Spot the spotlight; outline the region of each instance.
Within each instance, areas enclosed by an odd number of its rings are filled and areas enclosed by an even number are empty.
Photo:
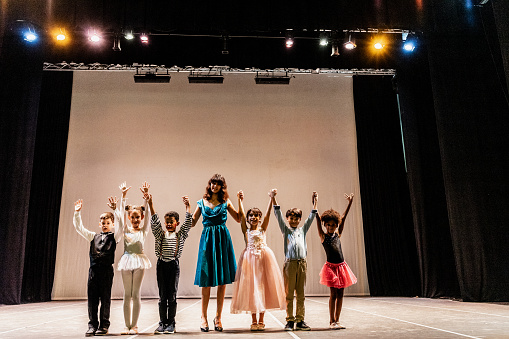
[[[30,42],[30,43],[35,41],[38,39],[38,35],[33,31],[31,30],[33,29],[28,28],[24,33],[23,31],[23,36],[25,41]]]
[[[58,41],[62,41],[66,40],[66,35],[64,30],[60,29],[60,31],[56,36],[56,40]]]
[[[408,40],[404,42],[403,46],[403,50],[407,52],[413,52],[416,46],[415,42],[411,40]]]
[[[149,40],[148,36],[145,34],[141,34],[140,39],[143,44],[148,44]]]
[[[115,51],[121,51],[120,43],[120,39],[118,35],[115,35],[114,38],[113,43],[113,47],[111,48]]]
[[[289,30],[287,30],[285,36],[285,44],[286,48],[290,48],[293,47],[294,42],[293,37],[293,33]]]
[[[349,50],[352,50],[356,48],[357,46],[354,41],[353,39],[352,41],[351,35],[349,35],[348,40],[344,43],[344,47]]]
[[[128,31],[130,32],[126,32],[124,35],[124,36],[126,40],[132,40],[134,39],[134,35],[132,31]]]
[[[94,43],[99,43],[97,42],[101,41],[101,36],[95,31],[94,30],[91,34],[89,31],[89,40]]]
[[[320,43],[319,41],[320,46],[327,46],[329,42],[329,33],[324,31],[320,33]]]

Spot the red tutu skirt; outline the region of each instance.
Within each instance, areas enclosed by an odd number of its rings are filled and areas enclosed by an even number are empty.
[[[348,287],[356,283],[357,279],[356,277],[346,262],[344,262],[337,264],[326,262],[322,268],[320,274],[320,283],[325,286],[337,288],[339,289]]]

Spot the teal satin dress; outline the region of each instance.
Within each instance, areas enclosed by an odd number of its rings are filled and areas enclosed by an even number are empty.
[[[194,284],[203,287],[211,287],[233,283],[235,279],[236,271],[236,261],[232,242],[230,234],[225,224],[227,219],[227,203],[220,204],[212,209],[207,206],[204,206],[203,199],[197,202],[201,211],[203,223],[203,229],[200,240],[197,265]]]

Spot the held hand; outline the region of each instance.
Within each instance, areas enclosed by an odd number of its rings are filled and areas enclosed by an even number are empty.
[[[114,197],[110,196],[109,198],[108,196],[108,201],[107,205],[113,210],[117,209],[116,208],[116,206],[118,202],[118,200],[116,196]]]
[[[183,202],[186,207],[190,207],[190,200],[188,196],[182,196]]]
[[[84,200],[80,199],[78,200],[74,203],[75,207],[75,211],[78,212],[80,211],[82,207],[83,201]]]
[[[352,193],[349,195],[345,193],[344,195],[345,199],[349,201],[349,202],[353,200],[354,194],[355,193]]]
[[[273,198],[277,195],[277,189],[271,189],[268,194],[269,194],[270,197]]]
[[[315,205],[317,203],[318,199],[318,193],[315,191],[313,191],[312,196],[312,204]]]
[[[140,189],[143,193],[147,193],[149,191],[150,185],[150,184],[145,181],[142,185],[142,187],[140,187]]]
[[[143,195],[143,199],[147,201],[149,204],[152,203],[152,195],[148,193],[144,193]]]
[[[244,194],[242,190],[240,190],[237,194],[238,197],[242,202],[244,198]]]
[[[125,197],[125,196],[129,190],[130,188],[131,190],[131,186],[127,187],[125,180],[123,183],[121,183],[119,187],[122,193],[123,197]]]

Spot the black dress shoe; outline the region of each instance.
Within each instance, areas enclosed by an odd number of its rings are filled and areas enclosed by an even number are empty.
[[[87,336],[94,336],[97,330],[95,328],[91,327],[86,331],[85,336],[89,337]]]
[[[103,335],[109,334],[108,333],[108,329],[106,328],[99,328],[95,333],[96,336]]]

